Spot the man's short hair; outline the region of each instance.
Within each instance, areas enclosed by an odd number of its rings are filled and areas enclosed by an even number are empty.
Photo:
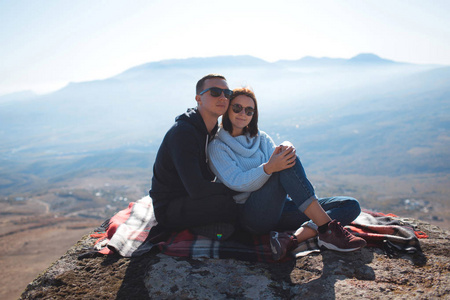
[[[226,79],[223,75],[217,74],[209,74],[205,76],[198,81],[196,87],[196,95],[199,95],[204,89],[204,84],[207,79],[218,78],[222,79],[226,81]]]

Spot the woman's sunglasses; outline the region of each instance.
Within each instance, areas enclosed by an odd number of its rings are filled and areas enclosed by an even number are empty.
[[[241,112],[244,108],[245,110],[245,114],[248,116],[253,116],[255,109],[252,107],[245,107],[245,109],[242,105],[235,103],[237,104],[233,104],[232,107],[233,112],[237,114]]]
[[[233,91],[228,89],[223,89],[216,87],[210,87],[212,88],[208,88],[199,93],[201,95],[202,95],[208,91],[210,91],[210,95],[214,97],[219,97],[222,93],[223,92],[225,97],[229,100],[232,95]]]

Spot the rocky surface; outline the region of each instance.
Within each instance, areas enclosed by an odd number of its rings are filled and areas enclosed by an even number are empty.
[[[450,233],[430,224],[417,221],[419,228],[428,234],[430,238],[421,240],[423,254],[402,254],[392,258],[387,257],[381,249],[367,248],[348,254],[327,251],[287,262],[270,264],[239,261],[231,259],[189,259],[162,255],[156,251],[140,257],[130,259],[114,255],[78,259],[78,256],[92,246],[93,240],[86,235],[64,255],[28,285],[19,299],[268,299],[427,299],[450,298]]]

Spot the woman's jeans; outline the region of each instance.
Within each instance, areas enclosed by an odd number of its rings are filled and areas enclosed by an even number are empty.
[[[239,205],[239,217],[241,225],[245,230],[255,234],[262,234],[267,233],[272,230],[295,230],[308,220],[310,220],[303,212],[311,203],[317,199],[312,185],[307,178],[303,167],[298,157],[296,157],[296,164],[292,167],[279,172],[273,173],[270,179],[259,190],[252,192],[250,196],[244,204]],[[348,224],[356,218],[360,213],[360,206],[356,199],[349,197],[332,197],[318,199],[319,203],[331,219],[339,221],[343,226]],[[308,226],[315,229],[317,227],[311,220]]]

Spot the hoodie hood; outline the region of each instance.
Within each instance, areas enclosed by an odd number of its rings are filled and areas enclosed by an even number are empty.
[[[193,125],[195,127],[203,133],[208,135],[208,132],[205,124],[202,117],[197,108],[188,108],[186,112],[185,113],[180,115],[175,118],[175,122],[186,122]],[[216,133],[218,129],[218,124],[216,124],[211,133],[210,136],[214,136]]]

